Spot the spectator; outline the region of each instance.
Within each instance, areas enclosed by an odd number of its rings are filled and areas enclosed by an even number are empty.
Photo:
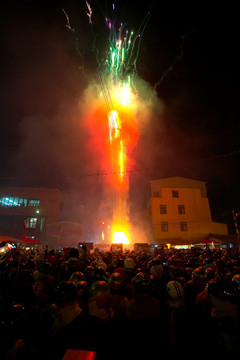
[[[105,342],[106,338],[110,337],[106,323],[96,316],[89,316],[82,311],[77,302],[77,289],[75,284],[69,280],[67,281],[62,281],[55,289],[55,304],[52,311],[54,318],[52,325],[51,334],[47,336],[43,339],[33,353],[34,359],[50,359],[61,360],[68,349],[83,350],[93,351],[97,353],[97,359],[109,359],[109,349],[105,347]]]
[[[158,353],[158,348],[161,353],[161,351],[158,347],[159,344],[165,344],[167,347],[167,341],[166,334],[168,333],[167,328],[167,324],[162,316],[161,306],[160,301],[151,295],[151,277],[148,275],[141,272],[136,274],[133,280],[134,290],[135,291],[133,299],[129,303],[126,309],[126,325],[125,330],[127,337],[132,339],[133,343],[140,345],[129,347],[127,351],[129,358],[136,359],[140,359],[155,358]]]
[[[109,286],[106,281],[100,280],[94,282],[91,286],[89,293],[88,310],[88,312],[90,316],[94,316],[106,322],[107,323],[111,323],[111,322],[113,316],[113,312],[111,308],[111,292]]]
[[[206,278],[206,273],[203,267],[198,267],[193,270],[192,275],[192,279],[184,284],[185,295],[186,297],[187,306],[194,311],[194,309],[196,305],[196,298],[198,294],[204,290],[206,284],[207,276]]]
[[[121,273],[115,272],[114,272],[109,276],[108,283],[112,296],[111,299],[111,305],[110,305],[113,312],[113,321],[117,322],[118,323],[122,323],[124,319],[127,306],[128,306],[129,301],[127,297],[124,295],[126,294],[125,281],[124,277]]]

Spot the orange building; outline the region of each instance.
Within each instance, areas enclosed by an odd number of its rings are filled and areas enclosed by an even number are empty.
[[[148,208],[151,217],[153,233],[153,239],[154,243],[169,243],[173,245],[179,245],[195,243],[208,238],[210,234],[224,235],[228,236],[227,224],[221,223],[213,222],[208,198],[206,188],[206,182],[180,177],[171,177],[169,178],[160,179],[150,181],[150,194]]]

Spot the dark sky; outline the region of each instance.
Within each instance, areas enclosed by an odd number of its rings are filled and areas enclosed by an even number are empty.
[[[63,1],[23,1],[7,1],[1,7],[1,56],[0,107],[1,111],[0,140],[1,185],[55,186],[65,190],[78,191],[78,202],[85,210],[88,203],[89,214],[95,206],[94,202],[86,198],[86,191],[99,201],[101,187],[106,175],[102,175],[92,152],[86,153],[89,136],[88,131],[81,120],[81,113],[77,124],[76,114],[82,94],[90,79],[97,79],[97,67],[101,54],[108,41],[105,21],[106,17],[114,18],[116,25],[123,22],[136,32],[141,28],[141,38],[136,66],[138,76],[149,88],[146,97],[155,89],[159,103],[153,107],[151,118],[140,134],[140,138],[134,152],[135,164],[130,170],[131,196],[137,207],[145,204],[146,184],[148,180],[172,176],[181,176],[206,181],[209,197],[214,219],[232,224],[232,209],[240,210],[240,184],[239,157],[240,153],[239,128],[239,25],[237,8],[231,4],[210,5],[203,1],[190,4],[158,1],[116,1],[114,14],[110,1],[89,1],[92,9],[92,26],[88,20],[86,2],[77,0]],[[61,8],[68,14],[74,34],[66,26],[67,20]]]

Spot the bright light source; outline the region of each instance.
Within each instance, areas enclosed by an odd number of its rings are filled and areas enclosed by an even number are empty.
[[[113,236],[113,241],[111,242],[116,243],[129,244],[129,240],[127,235],[125,235],[127,234],[121,231],[116,231]]]

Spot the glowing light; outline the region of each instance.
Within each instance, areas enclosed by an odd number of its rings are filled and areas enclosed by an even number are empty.
[[[116,111],[114,110],[109,113],[109,126],[110,142],[112,141],[112,137],[113,138],[117,139],[118,138],[120,133],[120,130],[119,125],[120,127],[118,115]]]
[[[125,171],[124,166],[124,152],[123,143],[121,139],[120,148],[121,146],[120,151],[120,156],[119,154],[120,160],[120,172],[121,180],[123,179],[124,169]]]
[[[116,231],[113,236],[113,238],[112,243],[116,243],[129,244],[129,240],[127,234],[122,231]]]
[[[130,76],[127,82],[126,81],[121,84],[121,86],[118,86],[117,91],[117,95],[119,99],[120,104],[124,107],[128,106],[132,97],[131,89],[130,84]]]

